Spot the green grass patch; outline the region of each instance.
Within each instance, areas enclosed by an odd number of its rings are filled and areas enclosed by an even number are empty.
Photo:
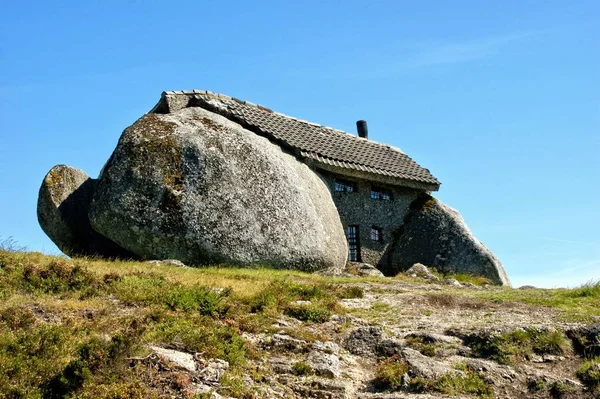
[[[577,376],[586,386],[595,391],[600,391],[600,357],[596,357],[596,358],[585,361],[580,367],[577,372]]]
[[[447,373],[435,381],[431,386],[431,390],[439,392],[448,395],[456,396],[457,395],[474,395],[483,398],[493,398],[493,391],[489,385],[477,374],[473,372],[468,372],[464,375],[460,375],[455,373]]]
[[[563,288],[553,289],[538,289],[522,290],[505,287],[492,290],[465,290],[457,292],[457,295],[469,296],[493,301],[495,303],[523,303],[528,305],[549,307],[555,309],[560,312],[561,318],[567,321],[571,321],[590,322],[597,321],[600,316],[600,281],[591,281],[579,287],[570,289]]]
[[[299,361],[294,364],[292,368],[294,372],[294,374],[302,376],[306,376],[313,375],[314,371],[311,366],[306,363],[302,361]]]
[[[37,253],[19,252],[7,247],[0,250],[0,392],[9,397],[54,398],[72,397],[91,398],[148,398],[165,396],[180,397],[187,382],[180,373],[163,371],[149,360],[130,360],[146,358],[149,344],[167,347],[174,345],[191,353],[201,353],[204,358],[219,358],[228,361],[231,366],[224,377],[222,393],[237,397],[252,397],[253,393],[242,377],[250,372],[247,360],[257,357],[256,350],[240,336],[242,331],[261,332],[284,314],[312,323],[322,323],[334,312],[341,312],[337,301],[341,298],[357,298],[363,295],[362,289],[353,285],[357,279],[331,278],[293,271],[254,268],[210,267],[197,269],[123,261],[111,261],[89,258],[69,259]],[[317,336],[309,337],[309,330],[300,325],[293,333],[307,339],[325,339]],[[310,301],[305,306],[296,301]]]
[[[400,389],[402,386],[403,378],[404,374],[408,373],[408,367],[407,363],[396,355],[391,357],[380,362],[377,367],[375,373],[375,378],[374,383],[379,387],[385,389],[390,389],[394,391]]]
[[[556,330],[552,331],[532,329],[520,329],[499,334],[495,334],[482,336],[473,336],[465,338],[465,343],[472,348],[475,353],[482,357],[491,359],[503,364],[511,364],[532,354],[536,353],[541,355],[546,354],[559,355],[567,353],[570,349],[570,345],[565,335],[560,331]]]

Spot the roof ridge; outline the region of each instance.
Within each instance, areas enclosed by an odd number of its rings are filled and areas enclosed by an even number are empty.
[[[239,102],[245,105],[254,107],[266,112],[269,112],[302,123],[330,130],[337,133],[341,133],[349,136],[357,140],[363,140],[366,142],[381,146],[400,153],[406,155],[401,149],[391,145],[374,140],[362,138],[342,130],[312,122],[272,110],[272,109],[262,105],[243,100],[224,94],[208,91],[210,90],[182,90],[180,91],[164,91],[162,95],[201,95],[203,94],[217,96],[217,97],[233,101]]]

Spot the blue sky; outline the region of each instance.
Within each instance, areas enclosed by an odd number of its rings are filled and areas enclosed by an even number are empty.
[[[598,1],[435,1],[307,1],[297,2],[267,1],[108,1],[0,2],[0,237],[10,237],[31,250],[59,252],[38,226],[36,215],[37,192],[45,173],[56,163],[78,167],[95,177],[113,150],[122,130],[154,106],[163,90],[207,89],[258,103],[283,113],[352,132],[358,119],[368,119],[371,138],[401,148],[443,182],[437,197],[462,213],[472,230],[502,261],[514,285],[573,286],[600,277],[600,11]]]

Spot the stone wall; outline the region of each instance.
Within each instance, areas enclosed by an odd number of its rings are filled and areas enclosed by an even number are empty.
[[[423,191],[415,189],[388,185],[376,183],[376,187],[380,187],[390,192],[393,197],[389,200],[375,200],[371,198],[371,189],[374,184],[369,181],[337,175],[328,171],[318,170],[324,177],[340,216],[345,232],[350,225],[358,225],[361,256],[361,261],[377,266],[381,271],[389,270],[388,250],[393,240],[394,231],[398,230],[409,210],[410,205]],[[356,183],[356,192],[335,192],[335,179],[340,179]],[[372,227],[381,228],[383,233],[381,241],[372,241],[371,236]]]

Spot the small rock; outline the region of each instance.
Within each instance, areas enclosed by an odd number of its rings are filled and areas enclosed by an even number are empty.
[[[187,370],[192,372],[196,371],[196,364],[193,355],[188,353],[178,351],[159,347],[155,346],[149,346],[149,348],[161,357],[179,367]]]
[[[378,269],[374,266],[367,263],[360,263],[350,262],[347,269],[351,273],[353,272],[361,276],[384,277],[386,276]]]
[[[211,386],[204,384],[198,384],[195,390],[194,391],[195,394],[211,394],[210,398],[213,399],[222,399],[223,397],[215,391],[215,388]],[[206,396],[201,396],[204,397]]]
[[[329,341],[322,342],[320,341],[315,341],[313,344],[313,349],[319,351],[320,351],[331,354],[336,354],[336,356],[339,352],[339,347],[336,343]]]
[[[411,375],[424,378],[433,379],[439,378],[448,373],[453,373],[459,375],[464,375],[464,372],[452,368],[451,365],[441,361],[438,361],[423,355],[416,350],[409,348],[402,349],[402,354],[408,365]]]
[[[376,352],[379,345],[383,339],[383,330],[378,327],[365,327],[363,328],[358,328],[352,331],[344,343],[344,347],[351,353],[355,355],[368,356]]]
[[[543,363],[544,361],[543,357],[539,355],[533,354],[529,356],[529,360],[534,363]]]
[[[311,305],[311,301],[302,300],[298,300],[291,303],[292,305],[301,306],[306,306]]]
[[[274,373],[281,374],[292,374],[293,370],[291,364],[292,363],[289,359],[281,357],[274,357],[269,360],[269,364]]]
[[[445,282],[449,285],[456,287],[462,287],[462,285],[458,280],[454,279],[449,279]]]
[[[212,359],[207,362],[204,368],[199,371],[199,374],[202,380],[208,382],[218,383],[225,371],[229,368],[229,364],[227,361],[220,359]]]
[[[431,273],[427,267],[420,263],[416,263],[406,271],[407,274],[413,276],[413,275],[417,277],[432,281],[441,281],[438,277]]]
[[[543,362],[551,363],[565,360],[565,357],[561,356],[553,355],[544,355],[543,358]]]
[[[271,337],[270,342],[266,342],[271,346],[278,349],[284,349],[289,350],[295,352],[299,352],[304,350],[307,344],[307,341],[294,338],[284,334],[275,334]]]
[[[338,356],[336,355],[316,350],[312,350],[309,354],[307,358],[306,363],[314,370],[315,374],[326,377],[331,378],[338,378],[340,375],[340,364]]]
[[[187,267],[184,263],[178,260],[174,259],[166,259],[164,260],[150,260],[145,262],[145,263],[153,265],[168,265],[182,267]]]

